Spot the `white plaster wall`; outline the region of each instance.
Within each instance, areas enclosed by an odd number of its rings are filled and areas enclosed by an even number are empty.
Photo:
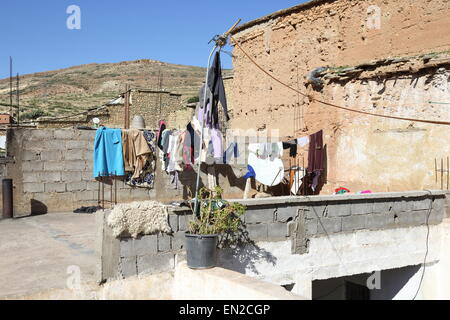
[[[438,263],[429,265],[425,268],[424,284],[416,299],[430,300],[428,299],[450,300],[450,228],[450,219],[446,219],[441,225],[442,229],[441,249],[440,260]]]
[[[287,291],[283,288],[274,284],[256,280],[240,273],[220,268],[216,268],[204,270],[193,270],[187,267],[186,262],[181,262],[176,266],[172,298],[176,300],[274,300],[304,300],[305,298]]]
[[[426,251],[427,226],[422,227],[402,228],[378,231],[361,231],[345,234],[338,234],[327,237],[311,238],[309,253],[304,255],[291,255],[291,241],[277,242],[268,243],[264,242],[257,243],[258,248],[248,246],[240,251],[233,250],[223,251],[219,259],[221,266],[276,284],[281,285],[297,283],[292,292],[311,298],[311,281],[334,278],[418,265],[423,263]],[[424,281],[424,295],[428,287],[431,292],[423,296],[427,298],[445,295],[449,289],[444,288],[436,293],[436,283],[441,281],[441,274],[445,272],[446,251],[450,243],[447,224],[443,224],[436,226],[430,226],[429,250],[426,264],[440,266],[427,271],[429,281]],[[417,288],[414,276],[405,289],[405,293],[401,293],[400,297],[407,296],[409,288]],[[436,264],[444,256],[442,264]],[[440,278],[437,282],[434,278]]]

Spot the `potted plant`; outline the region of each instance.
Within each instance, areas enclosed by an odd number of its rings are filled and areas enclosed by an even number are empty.
[[[186,239],[186,250],[188,267],[195,269],[206,269],[215,267],[217,258],[217,249],[219,242],[219,237],[232,234],[240,229],[242,222],[241,217],[245,212],[245,207],[238,203],[229,203],[221,198],[223,191],[220,187],[216,187],[213,191],[206,188],[200,189],[198,193],[198,204],[197,212],[195,212],[195,199],[190,201],[191,208],[194,215],[194,220],[190,221],[188,230],[185,235]]]

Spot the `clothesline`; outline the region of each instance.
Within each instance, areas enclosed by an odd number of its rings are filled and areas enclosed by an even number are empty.
[[[97,130],[94,145],[94,163],[93,174],[94,178],[109,177],[119,177],[124,178],[125,183],[134,187],[153,188],[154,186],[156,163],[155,150],[155,134],[153,131],[136,129],[115,129],[103,127]]]
[[[302,92],[290,86],[272,75],[257,63],[240,45],[230,34],[230,37],[236,45],[253,64],[264,73],[271,78],[282,85],[295,92],[299,94],[312,100],[327,106],[356,113],[372,116],[385,118],[398,120],[418,122],[431,124],[446,125],[450,125],[450,122],[446,121],[428,120],[417,119],[411,118],[392,116],[385,115],[367,112],[353,109],[337,105],[327,102],[321,100],[313,97]]]

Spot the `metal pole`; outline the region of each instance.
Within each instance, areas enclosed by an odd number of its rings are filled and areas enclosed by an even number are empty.
[[[20,108],[19,104],[20,100],[19,85],[19,73],[17,73],[17,79],[16,77],[17,83],[17,120],[19,126],[20,124]]]
[[[129,129],[129,91],[130,89],[128,84],[127,83],[125,87],[124,102],[124,129]]]
[[[196,184],[194,215],[198,214],[197,213],[198,207],[198,194],[200,181],[201,159],[201,155],[203,148],[203,142],[204,130],[206,114],[206,97],[208,82],[210,67],[211,60],[212,56],[218,47],[217,43],[212,50],[209,56],[208,60],[206,76],[205,80],[205,84],[203,102],[203,107],[205,111],[204,114],[202,121],[201,131],[200,142],[200,146],[198,164],[198,168]]]
[[[449,184],[450,172],[450,159],[448,156],[447,159],[447,191],[448,189]]]
[[[12,67],[13,61],[11,55],[10,58],[10,115],[12,119],[12,108],[13,100],[12,95],[13,85],[13,81],[12,76],[13,78],[12,71]]]

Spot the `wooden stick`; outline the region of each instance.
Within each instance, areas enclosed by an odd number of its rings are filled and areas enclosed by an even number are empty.
[[[251,178],[247,178],[245,187],[243,199],[247,199],[249,198],[249,194],[251,189]]]

